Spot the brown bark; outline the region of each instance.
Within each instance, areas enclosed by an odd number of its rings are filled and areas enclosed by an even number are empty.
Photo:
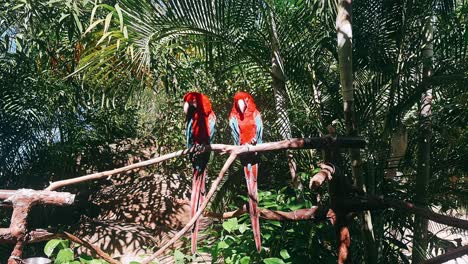
[[[112,170],[91,174],[70,179],[53,182],[45,189],[48,190],[54,190],[66,186],[81,183],[87,181],[96,180],[108,177],[128,171],[152,165],[177,157],[191,153],[199,152],[200,153],[211,151],[218,152],[222,154],[230,154],[234,153],[237,155],[250,152],[262,152],[286,149],[322,149],[331,147],[350,148],[365,148],[365,140],[360,137],[335,137],[325,136],[327,137],[303,138],[293,138],[281,141],[265,143],[252,146],[240,146],[220,144],[215,144],[191,148],[171,153],[145,161],[136,163]]]
[[[422,82],[426,85],[424,94],[422,93],[419,117],[419,125],[420,133],[418,145],[418,163],[416,179],[415,202],[418,206],[427,206],[427,191],[431,168],[430,163],[431,142],[432,132],[432,91],[430,83],[425,81],[432,76],[433,42],[433,33],[432,16],[427,16],[423,22],[423,44],[422,51],[423,63]],[[412,257],[413,263],[420,263],[425,259],[428,246],[428,220],[417,216],[416,215],[414,225],[413,253]]]
[[[332,175],[335,171],[335,167],[331,164],[323,163],[321,165],[320,163],[321,170],[317,173],[310,179],[309,188],[314,190],[321,186],[325,180],[329,180],[328,181],[332,180]]]
[[[13,211],[9,228],[4,228],[0,229],[0,242],[10,241],[15,244],[14,248],[8,261],[8,264],[13,264],[22,263],[21,259],[25,243],[26,245],[27,225],[27,218],[31,207],[37,204],[66,205],[71,205],[74,201],[75,195],[68,193],[62,193],[50,191],[39,191],[28,189],[21,189],[16,191],[10,190],[0,190],[0,198],[6,202],[11,203],[13,207]]]
[[[268,220],[281,221],[300,221],[328,219],[329,210],[321,210],[316,206],[308,209],[301,209],[289,212],[270,210],[261,208],[259,213],[261,218]],[[202,215],[208,217],[220,219],[227,219],[237,217],[242,215],[248,213],[248,205],[244,205],[244,206],[236,210],[228,212],[220,213],[206,212]],[[324,211],[327,213],[323,214]]]
[[[358,136],[358,131],[357,122],[354,108],[353,73],[352,44],[353,39],[352,24],[352,0],[340,0],[338,4],[338,11],[336,21],[339,66],[340,74],[340,81],[343,99],[344,117],[345,125],[348,136]],[[366,248],[366,263],[377,263],[377,248],[373,231],[372,218],[369,210],[361,213],[361,218],[363,223],[362,228],[362,232]],[[366,186],[362,174],[362,161],[359,149],[351,149],[350,152],[352,171],[355,185],[366,193]]]

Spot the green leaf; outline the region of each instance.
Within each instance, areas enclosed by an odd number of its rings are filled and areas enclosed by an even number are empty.
[[[286,260],[287,259],[291,258],[290,257],[290,256],[287,250],[286,249],[282,249],[280,252],[281,257]]]
[[[246,224],[244,223],[240,225],[239,226],[239,230],[242,235],[248,228]]]
[[[75,23],[78,28],[80,35],[83,31],[83,27],[81,22],[77,14],[75,13],[73,13],[73,18],[74,16]]]
[[[278,221],[270,221],[269,223],[275,226],[280,227],[281,227],[281,223]]]
[[[120,28],[121,32],[123,29],[124,22],[123,19],[122,11],[118,3],[117,5],[116,3],[115,8],[119,18]]]
[[[238,230],[239,228],[239,227],[238,223],[237,218],[232,218],[222,223],[224,229],[230,233],[235,230]]]
[[[60,250],[59,253],[58,253],[54,263],[57,264],[61,264],[69,262],[74,260],[74,255],[73,251],[70,248],[67,248]]]
[[[225,249],[229,248],[229,245],[224,241],[220,241],[217,246],[218,249]]]
[[[45,254],[49,257],[51,256],[55,248],[63,249],[64,248],[68,247],[68,241],[66,240],[57,239],[53,239],[49,241],[48,241],[44,248],[44,254]]]
[[[240,264],[249,264],[250,262],[250,257],[248,256],[244,256],[244,257],[240,259]]]
[[[112,17],[112,15],[114,14],[110,13],[106,16],[104,27],[104,28],[103,32],[106,33],[108,31]]]
[[[282,260],[278,258],[266,258],[268,259],[264,259],[263,262],[266,264],[284,264],[286,263]]]
[[[103,260],[97,259],[93,259],[88,262],[86,263],[89,264],[107,264],[107,262]]]
[[[175,250],[174,253],[174,259],[175,263],[179,264],[183,264],[184,262],[185,256],[181,251],[177,250]]]
[[[105,20],[101,19],[99,19],[95,21],[86,29],[87,30],[83,33],[85,34],[89,33],[91,30],[99,24],[103,22]]]
[[[80,255],[79,260],[81,263],[85,263],[88,264],[92,259],[93,261],[92,257],[85,255]]]

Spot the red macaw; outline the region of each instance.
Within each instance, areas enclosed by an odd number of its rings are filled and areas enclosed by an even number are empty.
[[[210,100],[206,95],[196,92],[189,92],[183,97],[184,103],[183,109],[186,116],[186,131],[187,147],[190,148],[195,145],[207,145],[212,142],[215,130],[216,117],[212,109]],[[201,204],[203,203],[205,196],[206,167],[210,156],[210,152],[199,154],[192,154],[190,158],[192,162],[193,170],[191,201],[191,217],[193,217]],[[191,244],[192,242],[191,251],[193,255],[196,252],[197,246],[197,240],[199,220],[197,220],[192,229]]]
[[[251,95],[245,92],[237,92],[234,97],[234,104],[229,119],[229,123],[232,130],[232,136],[236,145],[242,145],[249,144],[254,145],[262,143],[263,125],[260,113],[257,109],[254,101]],[[241,162],[244,166],[244,172],[247,184],[249,199],[249,210],[256,247],[259,253],[261,249],[261,236],[259,222],[258,197],[257,188],[258,163],[256,154],[251,154],[246,156],[241,156]]]

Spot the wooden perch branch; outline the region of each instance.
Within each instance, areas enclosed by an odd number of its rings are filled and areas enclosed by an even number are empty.
[[[332,175],[335,171],[334,165],[330,163],[322,163],[318,166],[322,169],[312,177],[309,184],[310,189],[314,190],[321,186],[325,180],[331,181],[330,180],[332,179]]]
[[[260,208],[260,217],[264,219],[278,221],[294,221],[313,220],[317,218],[318,207],[316,206],[309,209],[301,209],[290,212],[278,211]],[[226,219],[240,216],[248,212],[248,206],[244,204],[244,206],[236,210],[229,212],[221,213],[205,212],[204,216],[213,218],[222,219]],[[325,215],[323,218],[325,219]]]
[[[427,209],[418,207],[415,205],[409,202],[402,201],[390,199],[386,199],[376,196],[367,196],[366,198],[358,199],[351,199],[344,201],[341,206],[348,211],[356,211],[371,210],[389,208],[389,207],[421,216],[425,218],[433,221],[439,223],[463,229],[468,230],[468,221],[466,220],[453,217],[433,212]]]
[[[84,246],[89,249],[103,259],[111,264],[120,264],[120,262],[114,259],[98,247],[94,245],[87,241],[77,237],[67,232],[64,232],[57,235],[63,238],[68,239],[74,242]]]
[[[326,137],[306,138],[294,138],[282,141],[259,144],[254,146],[246,145],[240,146],[221,144],[214,144],[203,146],[195,146],[189,149],[182,150],[164,155],[156,158],[107,171],[95,173],[79,177],[53,182],[45,189],[51,191],[62,187],[87,181],[96,180],[108,177],[128,171],[152,165],[174,158],[191,153],[201,153],[209,151],[218,152],[222,154],[236,154],[236,156],[244,153],[253,152],[263,152],[288,149],[320,149],[329,147],[340,148],[365,148],[365,140],[360,137],[340,137],[324,136]]]
[[[227,171],[238,155],[232,153],[226,161],[222,168],[217,177],[213,182],[207,195],[204,201],[200,206],[200,207],[196,213],[183,229],[182,229],[169,241],[157,251],[153,254],[147,258],[142,261],[141,264],[147,264],[153,260],[159,255],[176,242],[182,236],[186,233],[200,216],[205,209],[209,201],[210,201],[224,176]]]
[[[450,260],[461,257],[468,254],[468,245],[460,247],[459,247],[450,251],[446,253],[433,258],[427,260],[422,263],[424,264],[437,264],[444,263]]]
[[[0,199],[7,203],[11,203],[13,206],[13,212],[9,228],[4,228],[0,229],[0,242],[6,242],[10,241],[16,244],[15,245],[7,264],[12,264],[21,263],[21,259],[24,245],[26,244],[27,226],[27,218],[30,210],[33,205],[40,204],[65,205],[70,205],[74,203],[75,195],[66,192],[40,191],[29,189],[21,189],[16,191],[8,190],[0,190]]]

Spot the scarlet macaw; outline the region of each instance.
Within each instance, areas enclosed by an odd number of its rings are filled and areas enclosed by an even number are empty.
[[[262,143],[263,125],[260,113],[257,109],[254,101],[251,95],[245,92],[237,92],[234,97],[234,104],[229,119],[229,123],[232,130],[232,136],[236,145],[242,145],[249,144],[254,145]],[[240,157],[241,162],[244,166],[244,172],[247,184],[249,199],[249,210],[256,247],[259,253],[261,249],[261,236],[259,222],[258,197],[257,190],[257,185],[258,163],[256,154],[250,154]]]
[[[206,95],[196,92],[189,92],[183,97],[184,103],[183,109],[186,116],[186,133],[187,147],[190,148],[195,145],[207,145],[212,142],[215,130],[216,117],[212,109],[210,100]],[[190,157],[193,168],[192,190],[191,197],[191,217],[193,217],[201,204],[203,203],[205,196],[206,167],[210,156],[210,152],[199,154],[192,154]],[[198,218],[192,229],[191,244],[192,242],[191,251],[193,255],[196,252],[197,246],[197,240],[199,220]]]

